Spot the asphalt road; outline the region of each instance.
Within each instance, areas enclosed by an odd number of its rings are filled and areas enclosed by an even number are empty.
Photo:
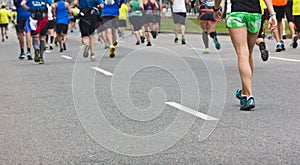
[[[240,111],[238,101],[235,97],[235,90],[240,87],[236,56],[229,37],[219,36],[223,48],[217,52],[210,40],[211,54],[202,54],[203,46],[200,34],[186,35],[187,45],[173,44],[173,34],[160,34],[157,39],[152,41],[153,47],[136,46],[134,37],[128,33],[125,38],[119,40],[115,59],[108,58],[108,50],[103,49],[104,45],[98,42],[96,51],[97,63],[82,57],[82,50],[80,46],[80,35],[77,31],[70,33],[66,52],[60,53],[57,47],[51,52],[45,53],[45,65],[40,65],[30,61],[16,59],[19,52],[16,36],[11,32],[8,40],[0,45],[0,164],[131,164],[300,164],[300,99],[299,95],[300,65],[300,48],[294,49],[288,47],[285,52],[275,53],[275,40],[266,40],[272,58],[262,63],[257,46],[254,53],[255,68],[253,88],[257,107],[251,112]],[[286,39],[286,46],[291,42]]]

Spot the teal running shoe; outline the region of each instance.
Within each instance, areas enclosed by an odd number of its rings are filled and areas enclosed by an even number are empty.
[[[236,98],[240,101],[240,105],[246,104],[245,103],[247,99],[246,97],[241,95],[241,91],[243,91],[241,89],[237,89],[236,94]]]
[[[255,106],[255,101],[253,97],[249,97],[246,101],[245,104],[244,104],[240,106],[240,110],[243,110],[248,111],[254,108]]]

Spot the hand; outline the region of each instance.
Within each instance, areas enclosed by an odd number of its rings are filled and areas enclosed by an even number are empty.
[[[101,4],[100,3],[99,8],[103,9],[101,8],[104,8],[104,4]]]
[[[269,22],[268,27],[270,32],[273,32],[277,26],[277,23],[276,16],[274,15],[269,18]]]
[[[215,21],[219,22],[221,19],[222,14],[221,10],[217,10],[219,11],[216,11],[213,13]]]

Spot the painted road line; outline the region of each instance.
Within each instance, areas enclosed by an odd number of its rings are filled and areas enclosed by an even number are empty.
[[[205,114],[192,109],[185,106],[177,103],[175,102],[164,102],[167,104],[178,109],[190,114],[205,120],[220,120],[218,119]]]
[[[292,59],[285,58],[273,57],[269,57],[272,59],[280,60],[285,61],[296,62],[300,62],[300,60]]]
[[[61,57],[66,59],[71,60],[73,58],[65,55],[61,55]]]
[[[108,76],[113,76],[113,74],[109,72],[98,67],[91,67],[92,69],[102,73]]]

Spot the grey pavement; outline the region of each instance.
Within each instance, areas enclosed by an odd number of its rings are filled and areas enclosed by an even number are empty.
[[[262,62],[257,46],[254,52],[255,69],[254,74],[253,90],[256,101],[256,107],[253,111],[245,112],[239,110],[239,103],[235,96],[235,90],[240,87],[240,80],[237,68],[237,59],[229,36],[219,36],[222,47],[220,51],[215,50],[213,43],[210,39],[210,54],[202,54],[204,46],[201,40],[201,35],[193,34],[186,34],[187,45],[173,44],[173,34],[160,34],[156,40],[152,40],[153,47],[136,46],[134,37],[127,32],[125,38],[119,40],[115,59],[108,58],[108,50],[103,49],[104,45],[97,42],[96,52],[97,62],[92,62],[82,57],[82,50],[80,42],[80,35],[78,31],[70,33],[66,52],[60,53],[57,47],[51,52],[45,53],[45,65],[40,65],[30,61],[16,59],[19,52],[16,36],[11,32],[8,40],[0,45],[0,164],[81,164],[274,164],[300,164],[300,99],[299,95],[300,63],[300,48],[293,49],[288,46],[291,40],[286,40],[287,51],[275,53],[275,40],[266,40],[271,58],[266,62]],[[167,105],[166,102],[176,102],[191,109],[218,119],[217,121],[209,121],[187,113],[177,108]],[[114,75],[108,76],[91,68],[97,67]],[[62,55],[73,58],[67,60]]]

